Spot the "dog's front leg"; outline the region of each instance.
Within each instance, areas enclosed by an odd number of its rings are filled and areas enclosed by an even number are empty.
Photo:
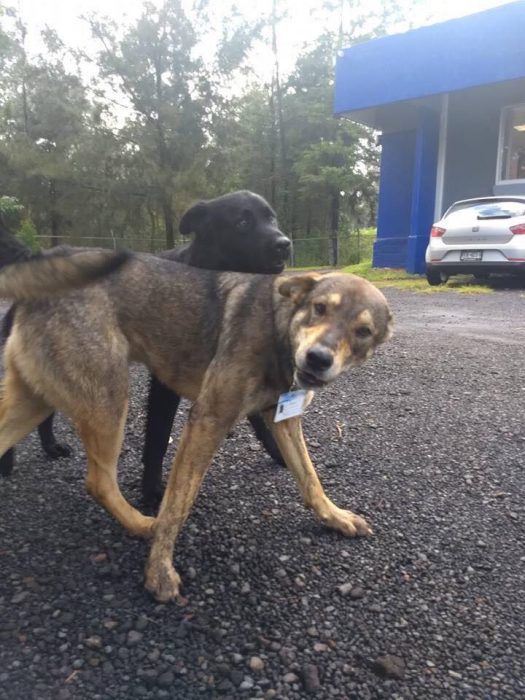
[[[300,417],[294,417],[277,423],[273,421],[275,409],[264,411],[264,418],[273,435],[286,462],[287,467],[292,473],[300,489],[305,505],[313,510],[324,524],[350,537],[372,534],[372,530],[364,519],[350,511],[339,508],[327,497],[324,491],[308,453],[304,439]]]
[[[151,549],[146,568],[146,587],[161,603],[178,598],[181,580],[172,563],[175,544],[179,533],[191,509],[212,458],[234,423],[237,415],[232,401],[229,406],[222,405],[212,413],[207,400],[198,400],[191,410],[188,421],[181,436],[180,443],[173,463],[157,520]]]

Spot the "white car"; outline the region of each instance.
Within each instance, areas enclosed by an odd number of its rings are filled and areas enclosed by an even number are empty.
[[[456,201],[432,227],[425,257],[427,281],[432,285],[438,285],[446,282],[449,276],[456,274],[472,273],[478,279],[487,278],[490,273],[516,273],[525,272],[525,197],[517,196],[498,196]]]

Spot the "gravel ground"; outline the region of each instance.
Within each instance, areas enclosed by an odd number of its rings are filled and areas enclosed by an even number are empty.
[[[291,477],[267,458],[243,424],[218,454],[179,542],[176,563],[185,583],[186,606],[156,604],[142,589],[146,544],[132,539],[83,492],[84,456],[66,421],[57,420],[57,432],[75,447],[74,459],[46,462],[33,435],[18,449],[18,465],[12,478],[0,483],[0,699],[212,698],[372,698],[525,698],[524,476],[525,438],[523,419],[525,322],[523,294],[517,289],[478,297],[446,293],[429,296],[389,289],[387,293],[396,316],[396,335],[369,363],[318,395],[305,418],[305,433],[326,490],[334,501],[366,516],[376,532],[373,538],[353,542],[325,529],[302,507]],[[122,488],[131,501],[139,503],[140,454],[146,374],[141,368],[133,371],[131,408],[121,465]]]

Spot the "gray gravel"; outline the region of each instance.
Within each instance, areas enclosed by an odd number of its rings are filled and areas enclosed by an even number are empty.
[[[324,529],[302,506],[290,476],[266,457],[243,424],[218,454],[178,545],[176,562],[185,584],[186,606],[158,606],[142,589],[147,544],[132,539],[83,492],[84,458],[77,440],[65,420],[57,420],[57,433],[75,447],[74,459],[46,462],[33,435],[18,449],[18,465],[11,479],[0,483],[0,698],[10,699],[247,698],[466,698],[525,698],[525,598],[524,495],[525,301],[519,289],[479,297],[447,293],[428,296],[393,290],[387,292],[397,318],[396,337],[369,363],[317,396],[305,419],[305,432],[323,484],[333,500],[366,516],[376,532],[370,540],[351,541]],[[133,370],[131,411],[121,463],[121,479],[126,496],[138,504],[145,371]]]

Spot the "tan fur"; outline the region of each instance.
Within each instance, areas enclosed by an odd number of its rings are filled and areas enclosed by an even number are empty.
[[[193,504],[212,457],[231,427],[242,417],[262,410],[306,503],[324,523],[348,536],[369,534],[370,529],[363,519],[334,505],[324,493],[307,452],[298,418],[275,424],[272,417],[279,394],[289,389],[294,378],[303,386],[309,382],[327,383],[347,368],[364,360],[390,333],[391,315],[383,295],[365,280],[339,273],[326,275],[315,273],[273,277],[199,271],[149,256],[139,256],[106,281],[59,299],[18,305],[5,353],[6,378],[0,405],[0,454],[16,443],[55,408],[63,410],[74,422],[88,453],[87,491],[133,535],[154,537],[146,569],[146,587],[161,601],[171,600],[179,595],[180,579],[172,564],[175,542]],[[126,419],[128,367],[130,361],[144,362],[168,387],[194,401],[174,462],[159,515],[155,523],[128,504],[117,486],[116,469]],[[308,349],[320,346],[333,355],[333,365],[322,373],[308,368]],[[11,288],[11,296],[23,298],[25,293],[18,283]],[[357,330],[370,325],[370,333],[358,338]],[[323,298],[331,303],[326,311],[318,306]]]
[[[338,293],[331,293],[333,294],[329,294],[327,299],[327,303],[335,307],[339,306],[341,303],[341,295]]]
[[[372,531],[364,519],[349,511],[338,508],[325,494],[314,467],[310,459],[304,439],[300,417],[296,417],[277,423],[273,423],[273,411],[266,411],[264,415],[265,421],[272,432],[285,458],[287,466],[294,476],[306,507],[312,509],[324,524],[341,532],[346,536],[365,535],[372,534]]]

